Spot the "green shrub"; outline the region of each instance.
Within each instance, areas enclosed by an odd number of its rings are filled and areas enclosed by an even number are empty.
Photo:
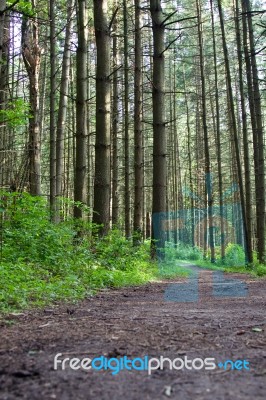
[[[243,248],[240,245],[236,244],[230,244],[232,243],[228,244],[225,250],[225,255],[224,264],[228,266],[241,266],[245,265],[246,260],[245,259],[245,252]]]
[[[165,259],[166,262],[170,262],[178,260],[198,260],[202,259],[202,253],[199,248],[198,249],[195,245],[194,247],[180,243],[175,244],[170,242],[166,242],[164,251]]]
[[[257,265],[255,268],[256,274],[261,277],[264,276],[266,276],[266,265]]]
[[[42,305],[60,299],[66,299],[77,300],[100,288],[108,286],[113,287],[141,284],[158,278],[158,269],[155,264],[150,262],[150,242],[146,242],[137,246],[133,246],[132,241],[127,240],[118,230],[110,231],[109,235],[101,239],[92,234],[96,231],[95,225],[70,218],[63,222],[54,225],[50,220],[49,208],[45,199],[40,197],[33,197],[26,193],[2,193],[0,206],[2,222],[2,250],[0,268],[0,312],[22,309],[32,305]]]

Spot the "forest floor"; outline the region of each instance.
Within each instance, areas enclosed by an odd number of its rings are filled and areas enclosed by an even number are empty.
[[[192,297],[185,302],[178,296],[174,298],[174,293],[185,291],[188,280],[184,278],[152,283],[140,287],[102,290],[96,295],[74,305],[58,304],[48,308],[4,316],[0,321],[0,400],[22,399],[37,400],[47,399],[72,400],[90,399],[111,400],[180,399],[184,400],[199,399],[215,400],[234,399],[265,399],[266,387],[266,306],[265,292],[266,280],[254,278],[247,275],[225,274],[227,280],[240,279],[248,289],[247,297],[226,297],[227,282],[217,282],[222,288],[217,297],[213,296],[213,288],[215,284],[214,271],[195,269],[198,286],[190,284]],[[178,370],[170,370],[166,361],[164,369],[153,369],[149,375],[147,370],[123,370],[114,375],[111,370],[73,370],[67,365],[64,371],[58,363],[58,369],[54,371],[54,358],[57,353],[63,353],[59,358],[94,358],[100,356],[131,359],[144,356],[157,357],[163,356],[172,359],[215,358],[215,364],[229,360],[247,360],[251,369],[233,370],[217,366],[211,370],[190,370],[185,368]],[[199,295],[193,299],[193,291]]]

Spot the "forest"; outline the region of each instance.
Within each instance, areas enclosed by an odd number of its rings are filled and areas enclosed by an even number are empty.
[[[0,325],[7,326],[10,316],[23,319],[25,310],[40,310],[68,303],[67,313],[71,315],[75,305],[104,291],[119,290],[125,298],[138,289],[141,297],[149,285],[193,278],[193,270],[207,285],[212,285],[209,272],[215,277],[223,273],[258,286],[257,302],[247,313],[255,317],[252,333],[257,332],[259,342],[254,343],[255,349],[262,348],[259,312],[265,288],[266,258],[265,118],[266,114],[266,10],[264,0],[48,0],[0,0]],[[170,398],[173,392],[171,384],[164,389],[163,395]],[[190,292],[181,290],[182,301],[186,304]],[[173,295],[162,285],[166,302]],[[209,293],[206,288],[202,295],[204,300]],[[244,298],[243,309],[250,303]],[[257,399],[263,398],[257,388]],[[59,397],[42,398],[67,398],[61,393]]]

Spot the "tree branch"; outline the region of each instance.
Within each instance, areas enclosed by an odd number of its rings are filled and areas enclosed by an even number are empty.
[[[168,45],[160,55],[161,56],[168,50],[171,45],[179,39],[180,39],[180,38],[182,34],[181,33],[178,37],[171,41]]]
[[[188,20],[196,19],[198,17],[196,16],[192,16],[194,17],[190,17],[182,18],[183,19],[173,21],[166,24],[163,26],[167,26],[171,24],[178,23]]]
[[[160,25],[163,26],[167,20],[171,18],[172,16],[178,12],[178,10],[175,10],[175,11],[168,15]]]
[[[2,11],[0,11],[0,16],[7,12],[8,11],[13,9],[16,5],[17,4],[18,4],[20,0],[14,0],[16,1],[7,7]]]
[[[119,9],[119,7],[117,7],[112,16],[109,26],[109,31],[110,31],[116,16]]]

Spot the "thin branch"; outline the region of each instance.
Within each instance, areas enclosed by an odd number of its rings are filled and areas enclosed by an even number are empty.
[[[182,31],[186,29],[190,29],[198,26],[198,24],[194,24],[196,25],[185,26],[187,27],[175,28],[166,28],[167,31]]]
[[[169,121],[167,121],[164,123],[165,125],[170,124],[176,121],[177,121],[178,118],[175,118]]]
[[[168,45],[160,55],[161,56],[168,50],[171,45],[179,39],[180,39],[180,38],[182,34],[181,33],[178,37],[171,41]]]
[[[7,12],[7,11],[11,10],[18,4],[20,0],[15,0],[15,2],[11,4],[11,5],[7,7],[2,11],[0,11],[0,16]]]
[[[160,25],[163,26],[168,19],[169,19],[179,11],[177,10],[175,10],[175,11],[168,15]]]
[[[253,10],[249,11],[248,11],[240,13],[240,15],[255,14],[262,14],[266,13],[266,10],[256,10],[252,11]]]
[[[171,24],[178,23],[188,20],[197,19],[197,16],[192,16],[194,17],[190,17],[182,18],[183,19],[173,21],[166,24],[163,26],[167,26]]]
[[[260,53],[265,49],[266,49],[266,46],[265,46],[259,50],[255,52],[254,51],[254,55],[258,55]]]
[[[119,8],[118,6],[114,12],[109,25],[109,31],[110,31],[114,21],[116,17],[117,13],[119,9]]]
[[[113,70],[109,76],[108,75],[108,79],[115,73],[123,67],[123,65],[120,65],[120,66]]]

